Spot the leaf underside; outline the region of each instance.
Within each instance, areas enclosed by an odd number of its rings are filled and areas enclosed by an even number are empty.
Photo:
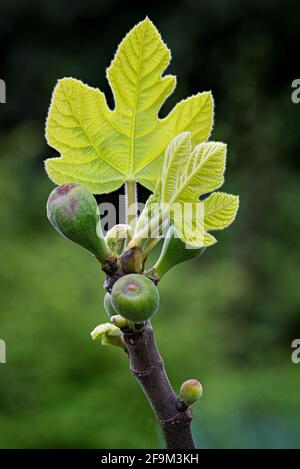
[[[147,18],[132,29],[122,41],[112,62],[107,71],[107,77],[114,96],[115,105],[114,109],[109,109],[104,94],[98,89],[88,86],[73,78],[65,78],[58,81],[53,94],[46,125],[46,135],[48,143],[60,153],[60,157],[47,159],[45,163],[48,176],[59,185],[72,180],[83,184],[94,193],[106,193],[118,189],[125,181],[135,181],[152,190],[161,174],[164,151],[174,136],[186,130],[190,132],[193,146],[207,140],[210,134],[213,122],[213,100],[210,92],[199,93],[177,104],[173,110],[164,118],[157,117],[162,105],[176,87],[176,77],[163,74],[170,61],[171,55],[152,22]]]

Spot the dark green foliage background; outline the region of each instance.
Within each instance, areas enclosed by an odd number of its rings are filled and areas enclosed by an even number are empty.
[[[197,260],[174,269],[161,284],[161,310],[154,320],[159,345],[176,390],[185,379],[196,377],[204,384],[205,396],[195,409],[195,436],[200,447],[298,447],[300,440],[300,367],[291,363],[291,341],[300,336],[300,274],[299,204],[300,196],[299,151],[300,106],[291,102],[291,82],[300,75],[299,52],[300,3],[295,1],[187,0],[180,2],[153,4],[148,10],[115,1],[27,0],[0,0],[0,77],[7,82],[7,104],[0,104],[0,238],[1,244],[0,295],[0,337],[7,342],[7,365],[0,365],[0,447],[116,448],[159,447],[161,438],[148,405],[129,372],[125,353],[91,342],[89,335],[92,328],[106,318],[102,305],[102,276],[91,256],[57,235],[46,220],[45,203],[53,186],[44,173],[42,160],[55,152],[47,147],[43,137],[44,123],[52,89],[57,79],[64,76],[74,76],[107,92],[112,103],[104,74],[118,43],[129,29],[147,13],[158,27],[174,55],[169,71],[179,76],[177,90],[161,112],[166,112],[176,101],[201,90],[212,89],[216,103],[216,118],[213,139],[228,142],[229,152],[225,190],[242,196],[238,221],[226,232],[218,234],[219,243]]]

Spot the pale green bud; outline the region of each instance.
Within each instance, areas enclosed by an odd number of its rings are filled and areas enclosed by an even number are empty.
[[[179,400],[183,402],[186,406],[190,406],[191,405],[202,397],[203,393],[203,388],[199,381],[198,381],[194,379],[192,379],[185,381],[181,386],[179,396]]]
[[[117,327],[121,329],[126,327],[130,327],[131,323],[125,318],[120,315],[116,314],[116,315],[111,316],[111,322]]]
[[[122,333],[120,329],[113,324],[109,323],[105,324],[100,324],[91,332],[91,336],[93,340],[101,339],[102,345],[112,345],[123,348],[126,351],[126,346],[124,342]]]
[[[105,240],[108,246],[114,254],[122,254],[128,239],[132,236],[133,230],[129,225],[125,224],[119,224],[114,226],[111,230],[109,230],[105,238]]]

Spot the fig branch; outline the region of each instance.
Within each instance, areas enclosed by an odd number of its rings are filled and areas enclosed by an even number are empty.
[[[110,323],[100,324],[91,334],[93,339],[101,339],[103,345],[113,345],[121,348],[128,353],[131,371],[140,384],[151,405],[165,437],[168,449],[194,448],[190,426],[192,419],[192,413],[189,406],[202,396],[202,387],[197,380],[189,380],[183,384],[178,398],[173,390],[166,374],[162,358],[158,352],[150,319],[158,311],[160,298],[157,286],[161,276],[173,266],[174,259],[178,263],[178,254],[182,248],[181,262],[188,257],[180,243],[184,244],[175,237],[173,231],[165,241],[166,246],[162,249],[163,260],[160,258],[148,275],[144,268],[144,259],[142,250],[138,247],[128,248],[123,238],[128,236],[132,228],[126,225],[117,225],[103,238],[98,208],[94,196],[83,186],[76,183],[68,183],[54,189],[48,198],[47,209],[48,219],[60,234],[87,249],[96,257],[106,275],[104,305],[105,310],[110,319]],[[174,247],[177,252],[177,257],[173,254]]]
[[[165,370],[164,363],[160,355],[156,345],[153,328],[148,320],[146,326],[140,331],[133,331],[129,329],[124,329],[123,334],[129,356],[131,372],[139,383],[149,401],[162,430],[166,443],[168,449],[191,449],[195,448],[190,426],[192,419],[192,413],[190,407],[187,407],[176,395],[170,383]]]
[[[60,79],[53,94],[46,125],[47,143],[61,153],[60,157],[46,160],[46,169],[51,179],[60,185],[50,193],[47,205],[47,216],[52,225],[60,234],[89,251],[97,261],[105,275],[104,290],[104,306],[109,322],[97,326],[91,333],[93,339],[100,339],[102,344],[119,347],[128,354],[132,373],[136,377],[149,401],[165,437],[169,449],[195,448],[190,427],[192,416],[189,406],[202,396],[202,385],[196,380],[184,381],[177,398],[167,377],[162,359],[157,349],[150,319],[158,312],[160,300],[158,283],[172,268],[183,262],[200,256],[206,248],[214,245],[218,241],[210,232],[227,228],[235,219],[239,204],[238,196],[216,191],[223,185],[226,159],[226,145],[220,142],[208,141],[213,123],[213,100],[211,92],[198,93],[182,101],[164,118],[159,117],[162,104],[175,87],[176,77],[163,74],[172,56],[152,22],[147,18],[135,26],[121,43],[107,72],[107,76],[115,99],[115,109],[109,109],[103,93],[73,78]],[[111,193],[125,185],[127,223],[114,226],[103,236],[99,211],[94,194]],[[141,214],[137,217],[137,182],[152,192]],[[149,265],[149,255],[162,237],[163,246],[154,265]]]

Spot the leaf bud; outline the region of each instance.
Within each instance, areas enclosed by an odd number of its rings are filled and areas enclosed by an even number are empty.
[[[121,267],[123,271],[124,272],[128,274],[133,273],[141,273],[143,269],[143,261],[142,252],[140,248],[139,247],[135,247],[128,250],[122,255],[121,260]]]
[[[123,316],[119,315],[116,314],[116,315],[111,316],[111,322],[117,327],[121,329],[128,327],[131,327],[131,323],[125,318]]]
[[[105,238],[107,244],[111,251],[115,254],[121,255],[127,243],[127,240],[131,237],[133,230],[129,225],[125,224],[119,224],[114,226],[108,232]]]

